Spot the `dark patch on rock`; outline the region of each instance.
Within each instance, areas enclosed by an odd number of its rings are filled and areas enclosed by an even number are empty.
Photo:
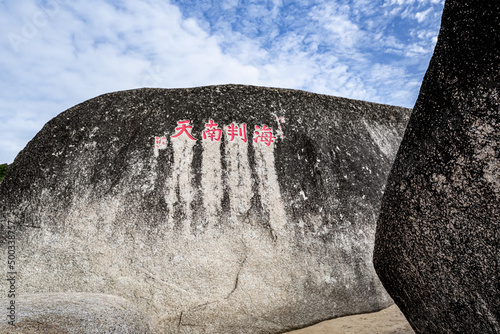
[[[375,267],[384,285],[417,333],[500,333],[500,326],[499,246],[500,240],[500,161],[499,157],[500,127],[500,2],[496,0],[478,1],[446,1],[438,41],[416,104],[390,175],[378,222],[374,259]]]
[[[246,86],[226,85],[185,89],[141,89],[105,94],[68,109],[49,122],[18,156],[0,187],[0,221],[4,238],[8,222],[16,225],[17,255],[23,274],[18,293],[80,291],[118,295],[132,301],[149,316],[154,327],[162,332],[191,333],[276,333],[338,316],[380,310],[392,302],[381,286],[371,264],[376,216],[386,179],[410,112],[406,109],[291,90]],[[222,142],[204,142],[202,134],[211,120],[220,125]],[[270,145],[254,140],[254,132],[264,133],[264,125],[272,129],[276,141]],[[241,130],[246,123],[247,142],[237,131],[233,142],[226,128],[233,123]],[[188,119],[191,133],[197,142],[189,140],[186,134],[172,138]],[[165,145],[160,141],[156,148],[155,137],[165,137]],[[2,250],[8,247],[2,238]]]

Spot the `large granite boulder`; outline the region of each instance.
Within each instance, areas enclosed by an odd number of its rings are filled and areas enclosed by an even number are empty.
[[[0,333],[19,334],[98,334],[102,333],[137,334],[152,334],[148,319],[136,306],[123,298],[110,295],[100,294],[70,293],[48,293],[44,294],[23,295],[16,298],[15,309],[15,320],[12,325],[7,322],[0,322]],[[10,304],[9,300],[2,299],[2,306]]]
[[[69,291],[114,294],[130,300],[149,316],[154,327],[164,333],[278,333],[342,315],[380,310],[392,303],[376,276],[372,263],[375,222],[386,179],[410,113],[407,109],[290,90],[228,85],[187,89],[140,89],[103,95],[71,108],[50,121],[16,158],[0,187],[2,234],[15,233],[18,294]],[[4,253],[8,245],[5,241],[1,246]]]
[[[378,222],[374,259],[375,267],[384,285],[417,333],[500,333],[500,246],[500,146],[500,4],[498,0],[476,1],[446,1],[439,38],[415,107],[388,181]]]

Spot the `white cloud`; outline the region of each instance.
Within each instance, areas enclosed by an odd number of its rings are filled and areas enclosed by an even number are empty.
[[[353,23],[349,17],[349,7],[345,5],[341,6],[334,4],[329,4],[317,7],[311,12],[311,17],[319,22],[323,27],[330,34],[329,37],[342,48],[350,48],[354,47],[361,37],[361,32],[359,27],[354,23]]]
[[[428,9],[424,11],[418,12],[415,15],[415,17],[419,23],[426,19],[427,15],[431,12],[432,8],[430,6]]]

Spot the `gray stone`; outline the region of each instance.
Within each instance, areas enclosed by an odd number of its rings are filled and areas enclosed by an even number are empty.
[[[500,126],[500,4],[499,0],[479,1],[446,1],[438,41],[411,118],[388,181],[378,222],[374,259],[375,267],[384,285],[417,333],[500,333],[500,302],[499,269],[500,249],[500,162],[499,158]]]
[[[140,89],[103,95],[71,108],[50,121],[16,158],[0,188],[0,216],[5,236],[9,225],[16,226],[18,293],[75,291],[119,295],[133,302],[150,317],[153,327],[164,333],[278,333],[343,315],[376,311],[393,304],[377,278],[372,263],[375,222],[386,179],[410,113],[408,109],[283,89],[228,85],[185,89]],[[224,133],[220,141],[203,140],[202,132],[212,119]],[[269,146],[258,137],[254,140],[255,126],[273,128],[275,139]],[[241,128],[246,124],[247,142],[237,135],[232,142],[226,128],[233,123]],[[194,141],[185,134],[173,138],[183,120],[189,120]],[[155,136],[165,136],[165,144],[155,142]]]
[[[152,333],[147,317],[136,307],[130,302],[120,297],[102,294],[66,293],[49,293],[45,294],[22,295],[16,298],[15,304],[16,308],[16,317],[14,325],[8,324],[3,318],[0,324],[0,333],[19,334],[99,334],[106,333],[129,334],[148,334]],[[2,310],[4,305],[8,305],[9,300],[1,300]]]

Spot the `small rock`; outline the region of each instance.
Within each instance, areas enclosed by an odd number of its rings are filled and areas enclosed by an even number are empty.
[[[99,334],[103,333],[136,334],[148,334],[152,333],[147,317],[132,303],[120,297],[102,294],[68,293],[46,293],[19,296],[15,300],[15,318],[14,325],[8,324],[3,318],[0,324],[0,333],[21,334]],[[9,304],[9,300],[1,300],[2,309]]]

